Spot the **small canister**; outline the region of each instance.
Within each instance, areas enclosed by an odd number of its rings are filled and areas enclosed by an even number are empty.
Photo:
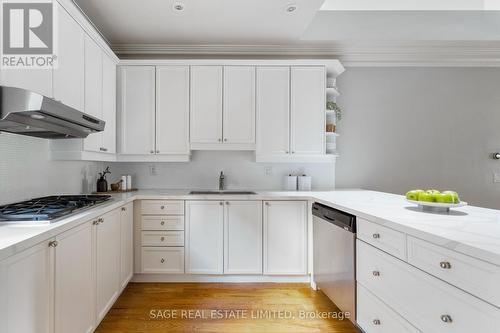
[[[126,175],[122,175],[121,178],[121,190],[123,191],[127,190],[127,177]]]
[[[287,191],[296,191],[297,189],[297,176],[292,176],[291,174],[289,175],[284,177],[284,189]]]
[[[312,180],[310,176],[303,175],[298,177],[298,190],[301,191],[310,191],[311,189],[311,180]]]
[[[127,190],[131,190],[132,188],[132,177],[131,175],[127,175]]]

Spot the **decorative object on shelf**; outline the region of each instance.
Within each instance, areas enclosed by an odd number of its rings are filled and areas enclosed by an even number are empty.
[[[334,111],[336,121],[340,121],[342,117],[342,110],[337,104],[335,101],[327,101],[326,104],[326,109],[329,111]]]
[[[327,124],[326,125],[326,132],[331,133],[335,132],[336,128],[336,125],[331,123]]]
[[[99,178],[97,181],[97,192],[107,192],[108,190],[108,184],[106,179],[106,175],[111,173],[109,170],[109,166],[101,173],[99,173]]]
[[[122,181],[121,178],[118,182],[110,184],[111,191],[118,191],[122,189]]]

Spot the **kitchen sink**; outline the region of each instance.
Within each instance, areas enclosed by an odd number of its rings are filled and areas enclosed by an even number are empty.
[[[250,191],[249,191],[192,191],[188,194],[197,195],[253,195],[257,193]]]

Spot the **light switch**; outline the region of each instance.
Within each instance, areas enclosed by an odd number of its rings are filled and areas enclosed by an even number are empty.
[[[265,168],[265,175],[268,176],[272,176],[273,172],[273,171],[272,167],[269,166]]]

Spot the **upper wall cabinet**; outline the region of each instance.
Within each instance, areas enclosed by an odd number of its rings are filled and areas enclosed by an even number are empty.
[[[190,141],[193,148],[197,148],[197,145],[222,143],[223,138],[222,127],[223,70],[223,66],[191,66],[191,80],[190,84],[191,90],[191,106],[190,129]]]
[[[304,155],[320,155],[325,154],[325,133],[326,87],[326,75],[324,67],[292,67],[291,70],[291,129],[291,154]]]
[[[255,150],[255,67],[251,66],[191,66],[191,113],[190,134],[191,149],[196,150]]]
[[[160,66],[156,68],[156,154],[190,155],[189,142],[189,66]]]
[[[119,122],[118,154],[141,155],[155,154],[155,66],[126,66],[119,69],[119,81],[118,104],[119,114],[118,118]]]
[[[257,162],[331,162],[333,157],[326,154],[325,142],[326,74],[325,66],[298,66],[286,67],[257,67],[257,91],[256,100],[257,110],[257,141],[256,158]]]
[[[189,147],[189,66],[135,66],[121,66],[119,72],[118,114],[119,124],[118,137],[119,147],[117,161],[188,161],[190,152]]]
[[[59,5],[58,12],[59,17],[58,42],[59,46],[58,55],[58,68],[53,70],[53,80],[54,98],[69,106],[84,112],[84,57],[85,51],[84,47],[85,39],[85,34],[77,22]]]

